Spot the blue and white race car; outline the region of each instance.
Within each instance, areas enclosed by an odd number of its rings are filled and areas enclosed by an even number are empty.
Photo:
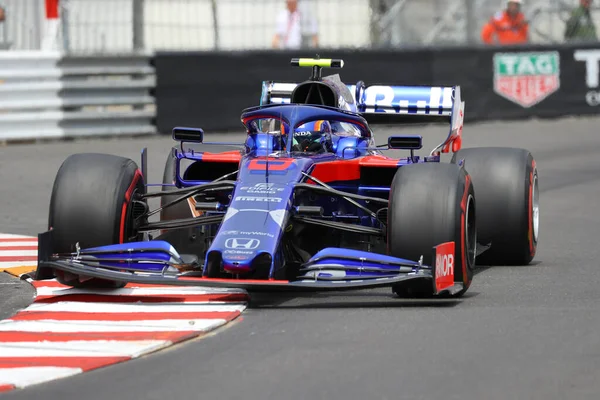
[[[39,263],[34,279],[56,279],[67,285],[120,287],[127,282],[241,288],[251,291],[317,291],[358,289],[387,286],[402,297],[446,295],[460,296],[471,286],[475,264],[527,264],[535,257],[539,226],[538,175],[534,159],[528,150],[508,148],[481,148],[461,149],[464,111],[459,87],[381,86],[345,85],[337,75],[321,77],[323,67],[343,67],[342,59],[292,59],[292,65],[312,68],[310,79],[300,83],[264,82],[260,105],[243,111],[240,118],[247,134],[245,141],[225,151],[208,151],[224,143],[207,143],[202,128],[173,128],[173,138],[180,143],[168,153],[161,191],[149,191],[154,185],[146,184],[146,153],[143,149],[141,169],[130,159],[104,154],[75,154],[66,159],[57,173],[51,199],[48,231],[39,235]],[[446,122],[450,133],[442,143],[425,156],[414,155],[422,146],[421,135],[394,135],[383,145],[377,145],[370,121],[387,123]],[[395,158],[384,155],[387,149],[407,149],[407,157]],[[148,199],[161,197],[161,206],[151,210]],[[454,154],[450,163],[439,162],[442,152]]]

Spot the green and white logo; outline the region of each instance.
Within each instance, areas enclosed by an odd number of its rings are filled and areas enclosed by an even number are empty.
[[[495,53],[494,58],[494,91],[501,96],[523,107],[528,108],[540,102],[560,88],[560,57],[558,52],[523,52],[521,53]]]

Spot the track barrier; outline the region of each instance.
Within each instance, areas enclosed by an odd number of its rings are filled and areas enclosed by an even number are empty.
[[[242,109],[260,104],[261,81],[297,82],[307,79],[306,70],[293,68],[289,64],[292,57],[311,57],[315,55],[286,51],[207,52],[158,52],[154,54],[125,54],[94,56],[70,56],[52,52],[8,52],[0,52],[0,141],[104,135],[168,134],[174,126],[197,126],[217,132],[242,129],[240,117]],[[321,56],[345,59],[344,69],[328,73],[340,73],[343,81],[349,85],[362,79],[367,85],[378,84],[443,86],[460,85],[466,104],[466,121],[507,120],[597,114],[600,106],[600,44],[505,47],[464,47],[403,50],[341,50],[321,51]]]
[[[153,93],[155,85],[155,75],[151,55],[79,56],[65,56],[55,52],[10,52],[0,52],[0,141],[55,138],[97,135],[147,134],[156,132],[154,120],[156,114]]]
[[[345,62],[344,69],[324,71],[324,75],[338,73],[344,82],[351,85],[362,79],[367,84],[447,86],[460,85],[466,105],[465,121],[509,120],[531,118],[551,118],[573,115],[598,114],[600,102],[599,72],[600,44],[575,45],[499,47],[477,47],[433,48],[398,51],[386,50],[335,50],[319,52],[322,58],[342,58]],[[243,108],[258,105],[261,93],[261,81],[298,82],[307,79],[307,71],[290,67],[291,57],[314,57],[314,54],[300,54],[293,52],[251,51],[247,52],[158,52],[154,58],[157,74],[157,130],[166,134],[175,126],[198,126],[212,131],[242,129],[239,116]]]

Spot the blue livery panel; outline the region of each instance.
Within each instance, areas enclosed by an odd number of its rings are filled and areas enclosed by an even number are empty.
[[[81,250],[72,256],[74,261],[80,261],[88,263],[97,263],[100,267],[124,268],[129,270],[155,272],[160,272],[168,270],[173,271],[172,265],[179,265],[184,263],[179,254],[171,244],[165,241],[155,240],[156,241],[133,242],[129,243],[96,247]]]
[[[358,107],[358,111],[365,114],[376,113],[407,114],[425,115],[450,117],[452,111],[455,88],[451,87],[398,86],[379,86],[370,86],[358,92],[360,97],[357,101]]]

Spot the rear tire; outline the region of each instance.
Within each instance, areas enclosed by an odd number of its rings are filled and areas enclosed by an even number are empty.
[[[475,264],[476,233],[475,197],[470,178],[464,169],[452,164],[426,163],[403,166],[397,172],[391,184],[387,226],[388,238],[388,253],[393,256],[416,261],[423,255],[423,264],[434,266],[436,261],[432,259],[433,246],[454,240],[456,246],[455,281],[463,283],[463,290],[455,296],[460,296],[466,292],[472,281]],[[391,288],[400,297],[429,297],[434,293],[431,285],[419,286],[409,281]]]
[[[530,152],[524,149],[512,148],[491,148],[463,149],[454,154],[451,163],[458,163],[461,159],[465,160],[465,168],[471,176],[477,196],[478,241],[484,245],[491,244],[490,248],[476,258],[479,265],[527,265],[532,261],[536,253],[539,234],[539,199],[538,176],[535,161]]]
[[[135,193],[144,193],[144,180],[135,162],[126,158],[105,154],[86,153],[69,156],[62,164],[55,179],[49,209],[49,227],[53,232],[53,250],[57,253],[65,253],[74,252],[76,243],[83,249],[93,247],[127,242],[142,239],[135,231],[134,214],[146,211],[135,208],[133,200]],[[95,278],[80,282],[78,276],[55,270],[55,276],[60,283],[75,287],[122,287],[126,283],[103,280]]]

